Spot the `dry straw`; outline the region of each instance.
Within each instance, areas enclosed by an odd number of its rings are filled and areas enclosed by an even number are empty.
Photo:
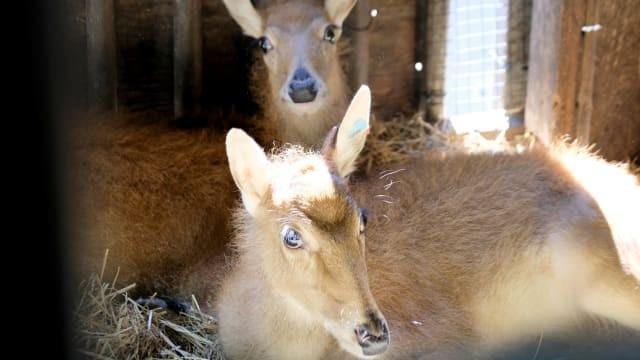
[[[455,152],[473,153],[480,152],[519,152],[533,148],[536,144],[534,136],[529,133],[515,136],[508,136],[506,131],[496,132],[488,134],[473,133],[465,134],[456,134],[449,122],[445,120],[432,124],[424,120],[423,114],[417,113],[410,117],[400,114],[390,119],[378,122],[372,114],[371,131],[364,151],[360,159],[361,163],[361,168],[368,172],[376,166],[382,166],[401,163],[420,156],[426,152],[450,153]]]
[[[163,309],[152,309],[141,305],[128,296],[128,292],[134,288],[135,284],[119,288],[114,287],[118,276],[110,281],[103,279],[102,272],[92,275],[80,284],[80,296],[74,314],[75,331],[73,342],[76,350],[88,358],[99,359],[148,359],[152,358],[173,359],[223,359],[221,349],[216,339],[217,322],[215,318],[202,312],[195,298],[192,298],[191,311],[187,314],[183,313],[178,315]]]

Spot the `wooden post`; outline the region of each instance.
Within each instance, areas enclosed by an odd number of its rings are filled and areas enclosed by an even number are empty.
[[[114,23],[114,7],[113,0],[86,0],[86,18],[88,85],[88,99],[90,111],[105,112],[117,111],[117,84],[116,53]]]
[[[202,81],[202,27],[201,14],[202,4],[201,0],[176,0],[174,24],[174,119],[179,119],[187,117],[193,118],[199,116],[201,111]]]
[[[577,98],[577,109],[575,121],[576,122],[575,137],[582,145],[588,145],[590,141],[590,126],[593,109],[593,86],[595,70],[596,51],[596,40],[598,36],[597,32],[583,33],[583,47],[580,72],[579,87]],[[598,12],[598,7],[594,0],[587,0],[587,10],[585,20],[585,24],[597,24]]]
[[[435,123],[443,118],[443,104],[445,85],[445,75],[447,39],[448,17],[450,0],[430,0],[428,1],[417,1],[416,6],[422,14],[418,13],[418,17],[424,16],[424,20],[417,20],[422,22],[419,26],[417,35],[422,48],[423,68],[421,74],[418,78],[421,81],[417,84],[421,92],[419,107],[420,111],[424,111],[426,120]]]
[[[356,5],[353,11],[353,15],[356,29],[353,34],[353,44],[351,80],[352,88],[356,89],[363,84],[368,84],[369,78],[369,61],[370,57],[369,46],[369,37],[368,30],[362,28],[371,21],[370,7],[369,0],[359,0]]]
[[[421,71],[416,70],[416,98],[418,105],[418,111],[423,115],[426,113],[428,96],[427,91],[427,81],[426,72],[424,66],[427,62],[427,36],[428,6],[426,1],[416,1],[416,37],[415,60],[423,65]]]
[[[532,23],[531,27],[529,71],[527,83],[527,93],[525,109],[525,124],[527,129],[532,131],[543,143],[548,144],[560,135],[567,134],[575,136],[575,122],[576,98],[578,87],[579,66],[582,56],[581,26],[585,24],[586,14],[586,7],[579,4],[582,0],[534,0],[532,10]]]

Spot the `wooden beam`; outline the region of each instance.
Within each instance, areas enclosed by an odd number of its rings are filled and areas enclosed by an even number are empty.
[[[186,117],[196,117],[200,115],[201,109],[202,83],[202,21],[201,16],[202,4],[201,0],[176,0],[174,25],[174,118],[178,119]]]
[[[602,156],[608,159],[625,161],[640,155],[640,93],[640,30],[640,12],[638,8],[639,2],[635,0],[597,1],[593,5],[598,7],[594,18],[596,22],[589,21],[583,25],[591,26],[600,25],[599,31],[584,32],[585,46],[585,57],[589,46],[593,47],[591,85],[591,89],[584,92],[591,93],[588,114],[589,121],[588,136],[589,143],[596,144]],[[582,83],[581,87],[589,84]],[[636,160],[640,163],[640,157]]]
[[[105,112],[117,111],[117,84],[116,51],[114,24],[114,7],[113,0],[86,0],[86,18],[88,85],[88,102],[90,111]]]
[[[443,105],[445,85],[446,52],[447,44],[448,15],[450,6],[450,0],[437,0],[433,1],[417,1],[415,6],[420,6],[420,3],[426,3],[426,8],[418,10],[424,13],[425,19],[420,28],[424,31],[415,35],[419,37],[423,36],[424,43],[422,79],[424,85],[418,84],[419,87],[422,86],[422,93],[419,105],[420,110],[425,110],[426,120],[435,123],[443,118]]]
[[[352,38],[353,43],[351,80],[352,88],[357,89],[360,85],[369,83],[369,63],[370,59],[369,40],[369,31],[364,27],[371,22],[370,5],[369,0],[359,0],[354,9],[353,19],[355,24]]]
[[[598,37],[597,31],[583,32],[583,47],[580,72],[581,72],[578,85],[577,104],[575,134],[576,139],[583,145],[589,145],[590,141],[590,137],[593,105],[593,87],[595,70],[596,50],[596,41]],[[589,24],[593,25],[597,24],[598,14],[598,7],[595,0],[585,0],[587,10],[585,20],[585,25]]]
[[[581,26],[585,23],[586,9],[581,0],[535,0],[533,3],[531,28],[529,70],[527,84],[527,93],[525,111],[525,126],[535,134],[544,144],[548,144],[563,134],[575,135],[575,116],[580,62],[582,58],[582,37]]]
[[[427,63],[427,39],[428,33],[427,29],[428,15],[428,6],[427,1],[416,1],[416,38],[415,59],[416,63],[420,62],[423,66],[421,71],[416,71],[416,98],[418,105],[418,111],[423,114],[425,114],[427,109],[428,93],[427,95],[427,79],[425,66]]]

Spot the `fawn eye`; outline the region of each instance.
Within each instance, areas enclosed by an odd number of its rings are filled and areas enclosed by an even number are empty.
[[[265,54],[274,48],[273,47],[273,46],[268,38],[263,36],[258,39],[258,45]]]
[[[301,247],[303,242],[299,233],[293,229],[287,226],[282,229],[281,233],[283,242],[287,247],[292,249],[296,249]]]
[[[324,35],[323,36],[323,40],[327,41],[333,44],[335,43],[337,38],[336,33],[338,27],[334,25],[328,25],[325,29]]]
[[[368,212],[370,212],[366,209],[362,208],[361,210],[360,208],[360,233],[363,233],[367,224],[368,220]]]

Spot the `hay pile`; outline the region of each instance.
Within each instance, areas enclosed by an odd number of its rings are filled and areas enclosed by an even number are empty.
[[[465,134],[456,134],[450,124],[446,121],[441,121],[435,124],[427,123],[422,113],[416,113],[412,116],[408,117],[402,114],[382,121],[377,121],[372,113],[371,130],[364,150],[359,160],[360,164],[359,168],[368,173],[373,167],[401,163],[420,155],[427,151],[444,153],[461,152],[467,153],[486,152],[521,152],[536,146],[535,137],[530,133],[515,135],[508,135],[506,131],[481,134],[477,132]]]
[[[448,135],[437,127],[426,122],[422,114],[418,113],[408,118],[402,114],[384,121],[378,121],[372,113],[371,128],[364,150],[360,157],[360,168],[368,173],[376,165],[384,165],[403,162],[429,149],[436,149],[444,147],[450,140]]]
[[[127,295],[134,288],[134,284],[119,289],[113,286],[117,281],[117,277],[109,281],[103,278],[103,271],[94,274],[80,284],[79,292],[80,296],[74,312],[75,331],[73,341],[75,350],[88,358],[97,359],[129,359],[133,360],[154,358],[171,359],[223,359],[221,347],[216,339],[217,323],[215,318],[202,312],[195,298],[192,298],[190,311],[179,315],[163,309],[154,309],[141,305]]]

